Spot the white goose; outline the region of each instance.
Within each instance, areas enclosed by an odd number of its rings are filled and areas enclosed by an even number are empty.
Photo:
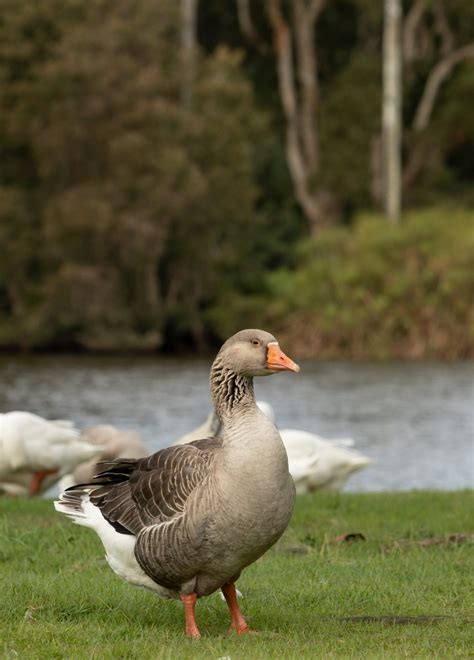
[[[108,424],[101,424],[83,431],[81,439],[95,446],[99,446],[100,454],[76,467],[74,471],[62,477],[59,483],[60,491],[77,484],[90,482],[100,468],[96,466],[98,461],[126,458],[143,458],[150,453],[136,431],[124,431]]]
[[[342,488],[351,474],[373,463],[374,461],[352,448],[355,442],[350,438],[326,439],[316,434],[296,429],[280,429],[280,434],[288,454],[289,468],[295,483],[297,493],[312,492],[316,490],[338,490]],[[257,405],[273,422],[275,417],[273,409],[270,404],[264,401],[258,401]]]
[[[174,442],[173,445],[179,445],[186,444],[195,440],[210,437],[218,437],[221,425],[221,424],[216,412],[212,410],[205,421],[195,429],[187,433]]]
[[[99,455],[103,448],[80,439],[80,432],[72,422],[63,420],[47,420],[32,413],[21,411],[0,414],[0,490],[10,494],[21,495],[26,494],[35,495],[41,492],[44,479],[50,475],[60,476],[74,470],[78,465]]]
[[[338,440],[333,441],[321,438],[315,434],[304,431],[290,429],[282,429],[280,434],[287,450],[291,474],[295,481],[297,493],[312,492],[316,490],[340,490],[345,484],[351,474],[373,463],[372,459],[349,447],[339,444]]]

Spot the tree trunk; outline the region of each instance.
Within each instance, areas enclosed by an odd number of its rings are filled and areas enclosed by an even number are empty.
[[[448,22],[442,0],[434,0],[430,3],[425,0],[415,0],[407,14],[403,26],[403,58],[406,63],[425,57],[429,53],[432,57],[438,39],[441,58],[432,68],[425,82],[424,88],[417,105],[411,125],[411,134],[407,136],[406,149],[407,153],[402,174],[402,190],[407,191],[414,186],[419,175],[429,158],[433,155],[426,129],[428,128],[441,87],[457,65],[466,59],[474,57],[474,43],[469,43],[454,50],[454,38]],[[377,136],[373,143],[374,147],[371,170],[372,178],[372,196],[375,203],[379,205],[380,179],[380,165],[386,163],[379,147],[380,142]],[[423,45],[423,34],[425,41]]]
[[[395,223],[399,221],[401,205],[401,9],[400,0],[385,0],[384,29],[383,56],[383,104],[382,121],[384,176],[384,204],[385,214],[391,222]]]
[[[404,190],[408,191],[415,183],[427,160],[430,149],[430,143],[425,132],[429,124],[438,94],[443,83],[457,64],[464,60],[474,56],[474,42],[452,52],[437,63],[430,73],[427,80],[412,123],[412,131],[411,142],[403,172],[402,182]]]
[[[301,138],[301,145],[308,167],[315,172],[318,168],[319,160],[316,127],[316,112],[318,97],[318,86],[316,52],[313,44],[314,36],[314,20],[309,13],[311,7],[307,8],[303,0],[294,0],[294,31],[296,39],[296,49],[298,65],[298,77],[301,93],[300,126]]]
[[[313,180],[316,176],[318,168],[316,112],[317,96],[317,76],[316,57],[314,45],[314,24],[323,5],[322,0],[312,0],[308,5],[302,0],[293,0],[292,4],[297,52],[297,67],[301,98],[299,98],[295,79],[295,67],[292,32],[282,12],[280,0],[266,0],[266,8],[273,35],[273,46],[276,59],[280,97],[286,121],[286,156],[296,198],[304,213],[311,231],[319,229],[324,223],[318,194],[312,189]]]
[[[184,107],[189,107],[191,104],[196,71],[197,37],[197,20],[198,0],[181,0],[181,60],[182,64],[181,83],[181,101]]]
[[[412,62],[417,58],[418,52],[418,44],[419,30],[426,8],[426,0],[417,0],[412,5],[406,16],[403,27],[403,57],[406,62]]]

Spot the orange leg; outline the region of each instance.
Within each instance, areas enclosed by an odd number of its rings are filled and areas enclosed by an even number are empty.
[[[186,626],[186,636],[192,638],[199,639],[201,635],[196,623],[195,616],[195,606],[197,599],[197,593],[192,593],[190,594],[180,594],[180,599],[184,606]]]
[[[43,480],[48,476],[58,473],[58,469],[51,469],[49,470],[43,470],[35,472],[32,474],[29,491],[31,496],[37,495],[40,493]]]
[[[234,583],[227,583],[222,586],[222,591],[224,595],[231,614],[231,629],[235,630],[239,635],[241,634],[250,632],[247,624],[240,610]]]

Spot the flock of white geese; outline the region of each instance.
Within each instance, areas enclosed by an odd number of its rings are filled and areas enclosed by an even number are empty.
[[[254,401],[253,378],[281,372],[299,372],[300,367],[282,352],[275,337],[261,330],[251,329],[238,332],[224,343],[211,366],[210,388],[215,411],[201,427],[167,447],[150,455],[137,434],[102,425],[81,433],[72,422],[61,420],[49,421],[27,412],[11,412],[0,415],[0,485],[5,493],[37,495],[58,479],[67,487],[53,505],[75,523],[93,529],[102,541],[110,568],[125,581],[151,590],[161,597],[180,599],[184,607],[186,636],[200,638],[195,616],[196,599],[220,590],[227,603],[231,619],[231,630],[240,635],[250,632],[239,606],[235,584],[243,569],[263,555],[284,532],[291,518],[296,492],[340,488],[351,473],[371,462],[351,448],[349,439],[328,441],[308,432],[275,428],[270,405]]]

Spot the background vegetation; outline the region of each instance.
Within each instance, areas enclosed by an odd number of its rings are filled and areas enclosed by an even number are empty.
[[[233,657],[240,658],[417,657],[468,657],[472,651],[472,594],[473,544],[472,491],[448,492],[345,494],[323,493],[299,497],[291,525],[282,540],[265,556],[246,570],[238,584],[244,595],[241,605],[250,625],[260,633],[256,637],[227,637],[228,617],[225,605],[216,594],[199,602],[196,615],[204,637],[198,642],[185,639],[181,603],[160,600],[150,592],[132,587],[114,576],[104,561],[102,544],[94,533],[74,525],[54,512],[50,501],[2,500],[0,520],[0,609],[2,624],[0,654],[6,658],[206,658]],[[351,532],[363,533],[365,540],[349,543],[337,538]]]
[[[248,326],[256,318],[259,324],[277,329],[279,338],[286,339],[298,355],[309,357],[316,355],[331,358],[346,354],[356,358],[433,358],[441,355],[447,358],[467,358],[473,356],[474,334],[474,234],[471,215],[466,212],[442,207],[436,210],[408,212],[401,226],[387,226],[380,216],[358,216],[351,227],[340,227],[322,230],[315,236],[300,243],[295,252],[295,267],[275,269],[265,280],[265,291],[259,296],[235,298],[214,309],[212,318],[224,336],[231,332],[235,317]]]
[[[0,175],[0,348],[114,350],[203,349],[244,325],[266,324],[299,344],[303,355],[464,358],[474,354],[469,299],[472,289],[474,136],[474,65],[471,57],[474,4],[465,0],[407,0],[404,4],[404,200],[408,211],[400,227],[391,227],[377,214],[380,204],[380,132],[382,4],[365,0],[232,2],[209,0],[198,5],[197,47],[192,51],[192,96],[184,99],[180,4],[169,0],[45,0],[40,2],[0,0],[0,138],[2,167]],[[288,159],[288,126],[274,46],[277,35],[276,7],[295,37],[294,91],[304,117],[306,88],[297,54],[308,7],[317,6],[306,51],[314,56],[313,97],[306,143],[314,144],[317,156],[306,155],[303,197]],[[448,68],[426,113],[426,92],[436,75]],[[241,15],[246,6],[250,10],[251,32]]]

